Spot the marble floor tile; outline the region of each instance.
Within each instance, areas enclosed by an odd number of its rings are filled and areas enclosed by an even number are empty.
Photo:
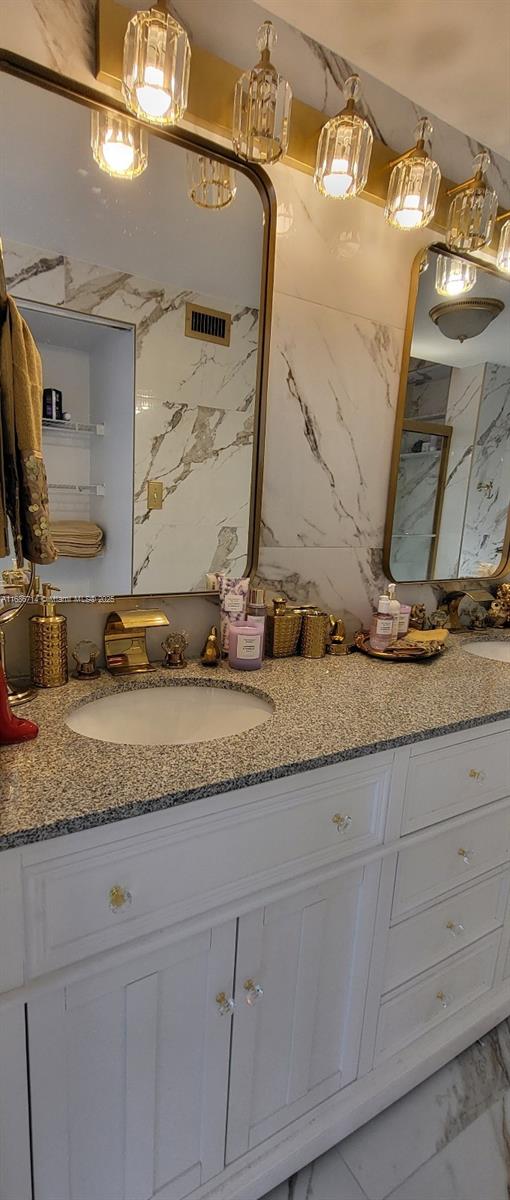
[[[508,1022],[504,1022],[493,1031],[341,1143],[341,1154],[370,1200],[382,1200],[472,1124],[496,1099],[508,1091],[510,1083],[510,1030]],[[432,1192],[429,1200],[443,1200],[442,1196],[435,1197]]]
[[[466,1200],[508,1200],[510,1177],[510,1131],[509,1126],[510,1092],[505,1099],[500,1100],[484,1113],[458,1136],[390,1194],[387,1200]]]

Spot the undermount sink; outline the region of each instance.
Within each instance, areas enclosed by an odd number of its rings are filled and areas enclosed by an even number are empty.
[[[66,719],[67,727],[80,735],[102,741],[125,745],[181,745],[223,738],[252,729],[266,721],[274,711],[272,703],[257,694],[232,687],[227,689],[212,685],[188,685],[171,684],[161,687],[135,688],[83,704],[72,711]]]
[[[485,641],[481,640],[470,644],[464,644],[463,648],[468,653],[475,656],[510,663],[510,640],[491,640],[489,639]]]

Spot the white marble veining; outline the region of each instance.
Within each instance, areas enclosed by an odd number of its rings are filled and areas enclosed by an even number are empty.
[[[264,1200],[387,1200],[507,1200],[510,1181],[510,1024],[506,1021],[320,1158],[274,1190]]]
[[[388,326],[279,294],[275,299],[270,380],[271,402],[268,415],[265,494],[263,504],[263,545],[290,547],[377,547],[381,545],[401,346],[400,332]]]
[[[510,370],[508,366],[486,363],[480,406],[476,443],[474,447],[460,564],[460,574],[478,574],[480,563],[498,564],[502,551],[508,515],[510,466]]]
[[[453,578],[459,573],[459,561],[463,536],[464,518],[471,471],[473,446],[476,435],[482,385],[484,374],[484,365],[480,364],[473,367],[452,368],[445,421],[452,429],[449,456],[435,567],[435,574],[438,579]]]
[[[250,508],[251,467],[253,448],[258,330],[258,309],[230,305],[220,297],[203,296],[191,291],[176,292],[156,282],[6,241],[4,252],[9,289],[19,298],[43,300],[67,309],[129,323],[136,329],[134,539],[134,592],[204,590],[206,571],[225,569],[242,573],[246,566]],[[185,307],[187,300],[232,313],[230,347],[184,337]],[[163,509],[147,509],[147,483],[151,478],[163,481]]]

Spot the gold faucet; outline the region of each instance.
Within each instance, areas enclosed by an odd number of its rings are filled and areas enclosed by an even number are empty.
[[[459,614],[459,606],[462,600],[466,597],[470,599],[474,602],[486,607],[493,601],[494,597],[486,588],[478,588],[462,589],[457,587],[452,590],[448,589],[447,594],[448,612],[450,623],[450,628],[452,631],[461,630],[465,632],[466,628],[461,621]]]
[[[146,639],[146,628],[169,625],[168,617],[160,610],[132,609],[120,613],[112,612],[107,617],[104,633],[104,650],[106,667],[113,674],[129,674],[155,670],[156,666],[149,661]]]

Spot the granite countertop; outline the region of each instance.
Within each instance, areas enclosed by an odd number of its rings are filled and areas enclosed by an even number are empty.
[[[471,656],[462,649],[466,639],[481,635],[454,635],[442,657],[418,663],[388,663],[370,659],[357,652],[338,658],[268,660],[257,673],[233,671],[226,665],[207,670],[192,662],[184,672],[161,670],[131,680],[103,674],[90,682],[71,681],[64,688],[43,692],[17,712],[31,717],[41,725],[38,739],[22,746],[0,749],[0,849],[38,841],[288,775],[450,732],[510,717],[510,664]],[[225,687],[240,686],[271,698],[275,712],[259,727],[224,739],[181,746],[124,746],[88,739],[68,730],[64,718],[76,705],[127,688],[190,684],[198,682]],[[482,637],[510,638],[510,634],[497,630]]]

